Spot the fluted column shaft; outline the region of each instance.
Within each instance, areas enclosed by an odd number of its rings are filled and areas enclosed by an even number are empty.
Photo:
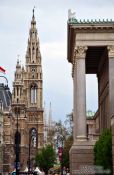
[[[86,120],[86,83],[85,66],[85,59],[87,47],[77,46],[76,48],[75,46],[74,59],[73,72],[74,90],[74,112],[73,116],[74,120],[74,140],[86,140],[87,138]]]

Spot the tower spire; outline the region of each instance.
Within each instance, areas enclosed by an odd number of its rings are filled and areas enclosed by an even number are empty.
[[[35,7],[34,5],[33,12],[31,24],[33,28],[34,25],[36,25],[35,17],[34,13]]]
[[[52,126],[52,111],[51,106],[51,102],[50,102],[49,115],[48,121],[49,125],[49,130],[51,130]]]
[[[34,5],[33,12],[33,19],[34,17],[34,13],[35,7]]]

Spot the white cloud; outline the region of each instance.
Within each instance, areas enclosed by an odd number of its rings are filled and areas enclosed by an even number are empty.
[[[30,25],[32,14],[32,10],[35,4],[35,16],[37,23],[38,32],[40,41],[43,67],[44,83],[44,98],[47,102],[52,101],[53,110],[53,114],[55,117],[57,119],[61,117],[65,119],[65,115],[71,112],[72,108],[72,85],[71,68],[71,64],[67,60],[67,17],[68,9],[72,8],[72,11],[76,11],[76,18],[88,19],[86,18],[93,19],[114,18],[114,9],[113,11],[114,1],[112,0],[98,0],[100,1],[92,0],[59,0],[55,1],[51,0],[22,0],[18,1],[14,0],[9,1],[7,0],[0,0],[0,20],[1,24],[0,31],[0,40],[1,38],[0,47],[0,62],[1,66],[5,67],[7,71],[7,75],[9,82],[10,87],[12,87],[12,84],[17,56],[19,54],[23,64],[25,61],[25,56]],[[92,82],[88,81],[88,100],[87,100],[90,105],[87,107],[93,109],[97,102],[93,103],[90,96],[91,92],[91,83]],[[93,80],[93,85],[96,82]],[[96,89],[93,91],[96,92]]]

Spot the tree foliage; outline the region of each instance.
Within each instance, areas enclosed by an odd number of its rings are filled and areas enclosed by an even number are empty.
[[[72,135],[73,133],[73,113],[70,113],[72,114],[68,114],[66,117],[66,121],[65,119],[64,124],[67,130],[67,135]]]
[[[63,125],[61,120],[59,120],[59,121],[55,123],[55,125],[48,130],[47,135],[47,143],[52,144],[54,144],[55,140],[54,142],[55,136],[56,138],[58,134],[59,136],[59,134],[63,136],[64,138],[64,140],[67,134],[66,131],[67,133],[67,131],[64,125]]]
[[[48,145],[43,148],[42,149],[38,154],[37,152],[36,159],[36,165],[38,166],[45,171],[46,174],[50,168],[53,167],[54,164],[56,160],[56,155],[54,150],[52,146],[50,145]]]
[[[65,167],[69,168],[69,152],[73,142],[73,136],[72,135],[68,137],[64,144],[63,152],[62,161],[62,166],[66,166]]]
[[[95,160],[94,164],[95,162],[95,166],[96,165],[102,166],[105,169],[110,169],[111,171],[112,167],[112,138],[111,131],[109,129],[105,129],[107,130],[104,130],[98,141],[96,143],[94,147]]]

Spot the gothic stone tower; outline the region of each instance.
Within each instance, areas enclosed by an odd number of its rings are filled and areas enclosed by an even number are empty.
[[[37,151],[43,146],[43,138],[44,134],[43,130],[44,126],[43,113],[42,98],[42,72],[41,57],[39,45],[39,40],[36,27],[36,23],[34,15],[34,9],[31,23],[31,27],[29,32],[29,36],[27,49],[26,56],[26,68],[20,66],[19,59],[17,62],[15,74],[15,78],[13,83],[12,104],[12,115],[14,119],[14,126],[13,133],[14,143],[15,141],[15,134],[17,130],[17,126],[20,134],[20,168],[23,169],[27,166],[27,162],[30,158],[32,164],[34,161],[35,156]],[[18,122],[18,127],[17,125]],[[29,148],[30,145],[30,150]],[[30,157],[29,156],[30,153]]]

